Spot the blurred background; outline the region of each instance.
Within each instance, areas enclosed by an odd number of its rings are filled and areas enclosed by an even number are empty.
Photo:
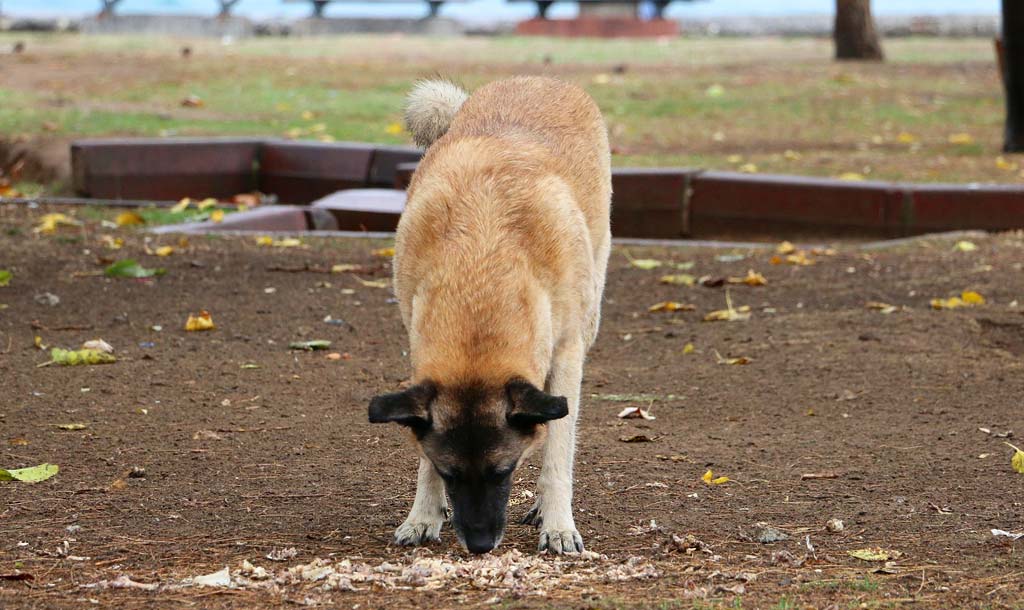
[[[436,73],[452,76],[470,88],[510,74],[551,74],[583,84],[601,105],[610,128],[615,166],[678,166],[746,172],[923,182],[1019,182],[1022,174],[1015,158],[1004,151],[1006,110],[999,64],[1000,3],[995,0],[794,0],[787,2],[724,0],[657,2],[569,2],[478,0],[368,2],[285,0],[1,0],[0,5],[0,168],[20,159],[20,172],[6,187],[28,195],[71,193],[69,143],[76,138],[102,136],[254,136],[332,142],[409,143],[400,123],[403,96],[415,79]]]

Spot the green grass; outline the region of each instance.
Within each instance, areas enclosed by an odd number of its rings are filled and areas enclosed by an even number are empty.
[[[473,88],[498,77],[523,73],[548,73],[580,84],[592,94],[606,116],[617,166],[687,166],[728,170],[752,163],[761,172],[830,176],[853,172],[867,177],[891,180],[1013,182],[1024,176],[995,166],[1001,146],[1003,104],[989,39],[900,39],[884,41],[888,60],[881,64],[833,63],[830,42],[816,38],[782,39],[568,40],[506,36],[453,38],[352,36],[302,39],[252,38],[225,46],[214,40],[0,34],[0,48],[16,38],[28,40],[28,53],[8,60],[0,89],[0,134],[68,138],[90,136],[264,135],[326,140],[407,144],[409,136],[396,130],[405,93],[417,78],[444,71]],[[964,132],[974,138],[969,144],[949,144],[949,135]],[[183,107],[180,102],[191,94],[201,98],[202,108]],[[45,79],[35,78],[40,60],[52,67]],[[901,132],[911,133],[917,140],[912,146],[897,141]],[[187,43],[193,50],[191,59],[181,59],[178,49]],[[708,94],[714,84],[721,95]]]

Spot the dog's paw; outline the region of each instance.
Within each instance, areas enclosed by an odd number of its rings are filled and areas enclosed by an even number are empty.
[[[408,520],[395,530],[395,543],[402,546],[419,546],[431,541],[439,541],[443,520],[425,521],[418,521]]]
[[[575,528],[568,529],[542,529],[540,536],[540,541],[538,547],[539,552],[547,551],[553,554],[574,553],[580,553],[584,551],[584,546],[581,536]]]
[[[534,505],[524,517],[520,520],[520,524],[526,525],[539,526],[543,523],[542,509],[540,499],[538,498]]]

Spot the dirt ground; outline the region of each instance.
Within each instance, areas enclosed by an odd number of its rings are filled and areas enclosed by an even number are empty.
[[[362,284],[354,275],[319,272],[337,263],[359,263],[364,282],[388,277],[388,260],[371,252],[387,243],[356,239],[305,239],[302,248],[259,247],[253,237],[147,237],[144,233],[104,228],[95,221],[45,237],[31,231],[45,209],[0,206],[0,267],[14,274],[0,295],[0,467],[11,468],[54,462],[61,472],[43,483],[0,482],[0,606],[7,608],[291,607],[412,608],[476,607],[661,608],[1023,608],[1024,542],[994,537],[990,529],[1024,530],[1024,476],[1013,472],[1003,433],[1024,431],[1020,405],[1024,390],[1024,233],[971,237],[978,250],[960,252],[949,237],[872,250],[841,244],[837,253],[810,254],[816,265],[772,265],[773,250],[629,247],[628,256],[661,260],[660,269],[636,269],[621,246],[612,255],[602,332],[586,370],[577,471],[576,520],[588,548],[602,556],[564,562],[535,556],[536,530],[513,524],[495,558],[470,561],[446,528],[441,543],[416,552],[389,544],[412,501],[416,457],[397,428],[367,424],[366,405],[373,394],[397,388],[407,375],[404,333],[389,290]],[[767,286],[731,285],[732,302],[753,308],[747,322],[701,322],[705,313],[725,307],[725,287],[660,285],[664,273],[742,277],[750,268],[765,275]],[[36,368],[49,357],[32,343],[37,334],[45,345],[71,348],[99,336],[115,346],[119,362],[101,366]],[[284,574],[319,558],[340,572],[355,564],[394,579],[376,584],[352,580],[354,591]],[[182,587],[183,579],[241,567],[245,560],[278,576],[277,582],[232,577],[233,587]],[[155,280],[113,279],[95,275],[110,259],[130,257],[168,272]],[[928,301],[970,289],[985,295],[985,305],[937,312]],[[537,466],[529,465],[516,479],[510,517],[525,514]],[[341,359],[287,349],[289,341],[328,339]],[[185,318],[204,308],[213,314],[216,331],[186,333]],[[901,554],[888,562],[866,562],[847,553],[875,546]],[[448,571],[440,581],[401,572],[416,562]],[[667,299],[695,305],[696,311],[650,313],[647,307]],[[656,420],[616,418],[626,406],[649,406]],[[871,300],[903,307],[888,315],[864,306]],[[101,245],[105,233],[126,239],[119,251]],[[179,249],[165,259],[145,253],[161,244]],[[275,563],[264,556],[292,547],[296,556]],[[701,480],[708,469],[730,481],[710,486]],[[488,569],[501,562],[512,571],[496,580]],[[157,589],[118,588],[124,577]],[[721,358],[750,357],[748,365],[719,364]],[[55,307],[38,302],[46,291],[61,298]],[[829,519],[843,520],[842,532],[827,531]],[[758,542],[767,533],[787,536],[776,543]],[[672,270],[668,264],[692,262],[692,270]],[[641,434],[649,442],[622,442]]]

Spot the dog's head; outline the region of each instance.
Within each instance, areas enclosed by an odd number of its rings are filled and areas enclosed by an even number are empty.
[[[492,387],[477,383],[444,388],[427,380],[402,392],[374,397],[369,406],[369,420],[373,423],[395,422],[407,427],[412,431],[423,453],[442,478],[453,508],[452,525],[460,541],[471,553],[486,553],[499,544],[505,530],[507,505],[514,471],[531,450],[543,440],[548,422],[568,415],[567,398],[551,396],[524,380],[514,378],[502,386]]]

